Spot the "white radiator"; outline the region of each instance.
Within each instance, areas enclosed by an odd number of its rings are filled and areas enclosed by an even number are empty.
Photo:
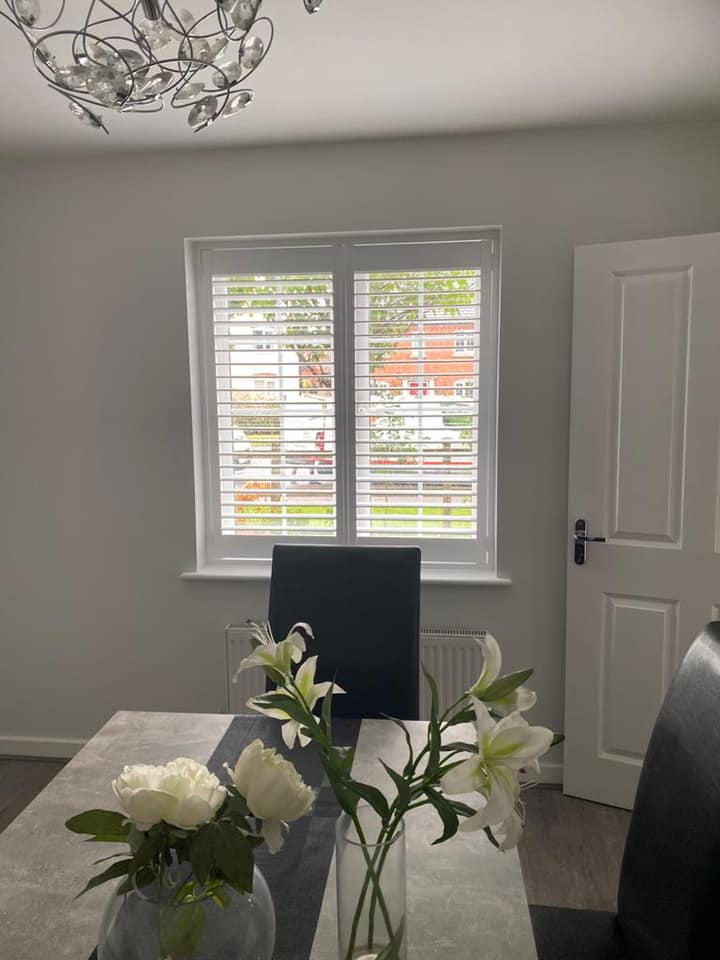
[[[426,668],[437,680],[441,710],[453,703],[478,677],[482,666],[482,657],[477,640],[485,634],[483,630],[434,628],[420,628],[420,657]],[[230,714],[247,712],[246,701],[264,691],[264,674],[258,670],[243,671],[238,677],[237,683],[231,682],[240,661],[251,651],[249,628],[243,624],[227,626],[226,633],[227,692],[227,710]],[[420,680],[420,718],[428,718],[430,698],[426,682],[421,673]]]
[[[482,657],[480,647],[477,641],[486,631],[479,630],[435,628],[421,628],[420,641],[420,652],[421,662],[437,682],[441,711],[450,705],[478,679],[482,665]],[[430,706],[430,691],[421,671],[420,684],[420,719],[428,719]]]

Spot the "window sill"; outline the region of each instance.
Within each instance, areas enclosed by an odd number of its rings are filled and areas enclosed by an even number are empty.
[[[192,571],[182,572],[179,578],[192,581],[211,581],[215,580],[268,582],[271,575],[271,561],[253,561],[244,563],[240,562],[230,565],[207,565]],[[421,571],[421,582],[425,584],[468,585],[492,587],[509,587],[512,583],[510,578],[486,571],[480,571],[468,569],[441,569],[431,566],[422,566]]]

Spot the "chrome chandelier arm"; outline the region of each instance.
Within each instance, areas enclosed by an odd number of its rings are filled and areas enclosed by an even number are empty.
[[[41,5],[47,0],[2,0],[8,12],[0,9],[0,16],[21,32],[32,49],[34,65],[50,87],[66,99],[71,112],[87,126],[109,132],[98,110],[110,109],[122,113],[157,113],[168,104],[174,109],[188,110],[187,123],[197,133],[219,119],[238,115],[254,100],[254,92],[245,85],[266,58],[274,40],[274,24],[269,17],[259,15],[264,0],[192,0],[194,6],[209,4],[211,9],[197,14],[174,6],[172,0],[130,0],[126,5],[116,0],[89,0],[79,29],[62,23],[67,0],[58,0],[52,19],[43,24]],[[302,0],[307,13],[314,14],[323,0]]]

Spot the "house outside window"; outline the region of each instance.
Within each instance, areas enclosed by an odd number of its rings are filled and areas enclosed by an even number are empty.
[[[256,350],[270,350],[274,348],[271,340],[267,339],[268,335],[272,336],[271,332],[261,329],[254,329],[252,332],[253,338],[255,338],[254,346]]]
[[[407,391],[411,397],[426,397],[432,392],[432,381],[425,379],[427,380],[411,380],[407,382]]]
[[[442,231],[438,233],[315,237],[239,238],[228,241],[188,241],[189,309],[195,462],[198,570],[267,570],[274,543],[417,544],[422,547],[424,576],[495,572],[495,464],[499,235],[497,231]],[[472,340],[472,351],[456,349]],[[262,334],[262,358],[256,356]]]
[[[276,378],[273,376],[256,376],[254,379],[254,388],[259,393],[271,393],[275,390],[277,382]]]
[[[462,354],[472,354],[475,349],[475,336],[474,332],[471,328],[470,330],[460,330],[455,333],[455,341],[454,352],[459,355]]]
[[[415,333],[411,335],[410,348],[410,356],[414,358],[424,358],[425,354],[425,345],[423,336],[419,333]]]

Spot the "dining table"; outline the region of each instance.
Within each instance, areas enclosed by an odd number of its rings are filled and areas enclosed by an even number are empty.
[[[201,762],[227,782],[223,763],[234,764],[243,747],[257,738],[292,759],[305,781],[316,790],[316,802],[310,815],[291,824],[284,848],[275,855],[260,850],[257,860],[271,891],[278,921],[274,960],[334,960],[338,957],[334,855],[334,829],[339,810],[313,744],[288,751],[282,741],[279,723],[263,715],[244,715],[121,711],[114,714],[47,786],[0,835],[0,959],[13,960],[93,960],[103,910],[113,890],[110,883],[76,898],[88,879],[100,870],[92,863],[117,849],[111,844],[87,843],[64,827],[67,818],[91,808],[118,809],[110,784],[127,763],[161,764],[182,756]],[[436,811],[425,805],[406,815],[408,960],[538,960],[517,850],[500,852],[489,843],[483,832],[460,832],[443,844],[432,845],[443,830]],[[408,750],[402,729],[385,718],[334,721],[335,740],[354,749],[353,776],[392,795],[392,785],[379,760],[401,770]],[[415,747],[426,739],[427,723],[411,720],[406,724]]]

